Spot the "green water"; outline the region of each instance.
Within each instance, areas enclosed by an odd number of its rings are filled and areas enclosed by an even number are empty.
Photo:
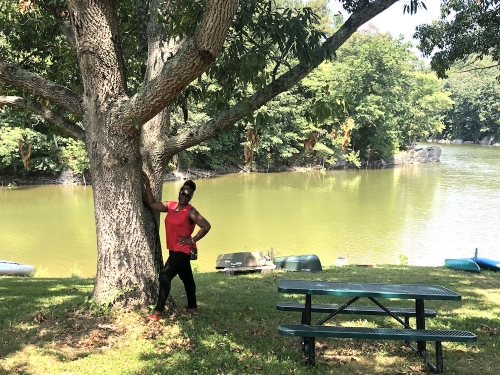
[[[214,271],[218,254],[247,251],[267,251],[273,248],[275,256],[317,254],[324,266],[335,265],[337,257],[346,257],[348,264],[400,264],[402,259],[413,265],[442,265],[446,257],[471,257],[477,247],[481,256],[500,259],[500,209],[500,148],[468,145],[443,145],[441,162],[375,170],[312,172],[296,172],[261,174],[237,174],[196,181],[198,187],[192,203],[212,224],[212,230],[199,244],[199,260],[194,263],[201,272]],[[38,186],[13,189],[0,188],[0,259],[30,264],[37,267],[37,275],[60,277],[76,274],[85,277],[95,275],[97,253],[91,187]],[[175,199],[181,182],[164,183],[163,196],[164,200]],[[163,224],[160,233],[164,245],[165,239]]]

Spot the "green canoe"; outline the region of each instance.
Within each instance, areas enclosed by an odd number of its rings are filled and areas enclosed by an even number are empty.
[[[300,271],[315,272],[322,271],[322,268],[320,260],[317,255],[313,254],[306,255],[288,256],[274,258],[274,263],[277,268],[281,268],[290,271]]]
[[[445,267],[452,269],[473,272],[480,272],[480,268],[478,264],[472,260],[468,258],[461,258],[457,259],[445,259]]]

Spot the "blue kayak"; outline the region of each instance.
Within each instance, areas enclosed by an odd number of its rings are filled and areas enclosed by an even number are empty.
[[[445,267],[452,269],[465,271],[472,272],[480,272],[480,268],[478,264],[473,260],[469,258],[460,258],[458,259],[445,259]]]
[[[500,261],[498,260],[493,260],[488,258],[478,257],[472,257],[474,258],[469,258],[474,261],[478,264],[480,268],[497,271],[500,271]]]

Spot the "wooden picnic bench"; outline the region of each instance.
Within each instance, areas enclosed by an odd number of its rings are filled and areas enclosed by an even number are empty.
[[[314,365],[315,359],[315,337],[321,337],[367,339],[401,340],[410,341],[435,341],[436,362],[434,366],[426,357],[423,358],[427,365],[431,367],[435,373],[442,373],[443,369],[442,342],[476,342],[477,336],[471,332],[452,330],[438,330],[416,329],[400,328],[402,329],[385,328],[351,327],[335,326],[313,325],[302,324],[296,325],[283,324],[278,327],[279,334],[287,336],[307,337],[310,339],[303,343],[303,348],[309,365]]]

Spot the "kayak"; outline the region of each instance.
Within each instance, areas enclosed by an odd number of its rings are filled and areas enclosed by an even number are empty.
[[[480,272],[480,268],[478,264],[473,260],[469,258],[460,258],[458,259],[445,259],[445,267],[452,269],[465,271],[472,272]]]
[[[234,253],[221,254],[217,256],[215,269],[236,268],[259,267],[272,265],[271,256],[269,256],[267,252],[238,252]]]
[[[322,271],[321,263],[317,255],[313,254],[303,255],[280,257],[274,258],[274,263],[277,268],[281,268],[290,271],[298,271],[315,272]]]
[[[480,267],[480,268],[485,269],[497,271],[500,271],[500,261],[482,257],[478,257],[478,250],[476,247],[474,257],[470,258],[472,260],[476,262]]]
[[[33,277],[36,271],[35,267],[30,265],[22,264],[14,262],[0,260],[0,276],[16,276]]]
[[[495,260],[487,258],[479,257],[474,257],[470,259],[474,261],[479,265],[480,268],[497,271],[500,271],[500,260]]]

